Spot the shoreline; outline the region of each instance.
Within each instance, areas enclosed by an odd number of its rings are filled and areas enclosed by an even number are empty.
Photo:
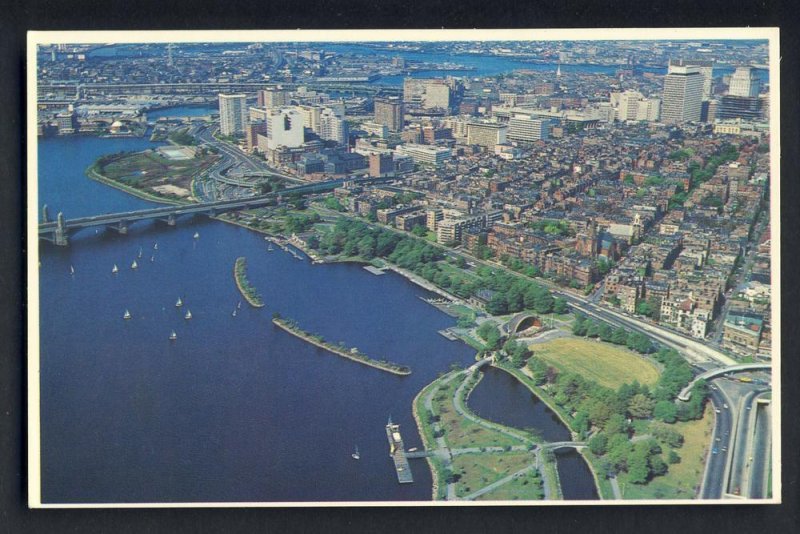
[[[383,363],[372,359],[366,356],[360,357],[345,350],[314,339],[310,333],[304,331],[298,327],[289,325],[284,319],[278,318],[274,318],[272,321],[276,326],[309,343],[337,355],[356,362],[390,373],[401,376],[405,376],[411,374],[411,370],[407,367],[391,363]]]
[[[129,194],[140,199],[160,203],[178,206],[193,204],[193,202],[188,200],[184,201],[162,197],[134,188],[111,179],[100,173],[96,168],[97,161],[84,172],[89,178]]]
[[[243,286],[243,282],[246,282],[246,277],[244,271],[246,268],[246,259],[243,257],[238,257],[235,262],[234,267],[234,277],[237,287],[244,298],[250,305],[256,308],[261,308],[265,306],[260,296],[253,289],[254,295],[250,295],[248,291]],[[241,274],[239,269],[241,265]]]
[[[418,411],[418,402],[423,402],[422,398],[423,394],[427,394],[429,388],[438,382],[440,378],[437,377],[434,381],[430,383],[421,389],[414,398],[412,402],[412,414],[417,426],[418,432],[422,439],[423,445],[426,451],[435,446],[435,443],[429,444],[427,438],[421,418]],[[431,497],[432,501],[438,501],[437,497],[440,487],[440,473],[429,456],[426,456],[425,459],[431,473],[432,483],[432,492]]]

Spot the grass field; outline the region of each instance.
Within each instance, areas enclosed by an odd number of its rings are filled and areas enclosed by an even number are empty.
[[[643,384],[652,385],[658,380],[659,372],[655,364],[625,348],[606,343],[578,338],[560,338],[540,344],[531,345],[531,349],[537,357],[563,371],[573,372],[609,388],[616,389],[621,385],[636,380]]]
[[[621,473],[619,477],[620,487],[624,483],[624,499],[691,499],[695,497],[696,489],[701,483],[704,470],[704,463],[706,448],[710,445],[713,422],[712,408],[709,402],[701,420],[674,423],[674,429],[684,435],[684,441],[683,446],[675,450],[681,459],[679,463],[670,465],[667,474],[653,479],[646,485],[629,484],[625,473]],[[666,458],[669,448],[662,444],[663,452],[662,456]]]
[[[541,476],[535,471],[529,471],[521,476],[495,489],[476,498],[475,500],[482,501],[517,500],[541,500],[544,496]]]
[[[455,457],[453,461],[453,472],[461,475],[456,485],[456,493],[460,498],[524,468],[534,462],[535,458],[533,454],[524,452],[512,453],[508,452],[500,454],[466,454]]]
[[[433,399],[432,407],[435,414],[440,416],[440,425],[445,431],[444,437],[450,448],[480,447],[497,446],[504,447],[510,445],[522,445],[521,441],[481,426],[459,415],[453,405],[453,395],[460,381],[454,379],[451,383],[439,388]]]

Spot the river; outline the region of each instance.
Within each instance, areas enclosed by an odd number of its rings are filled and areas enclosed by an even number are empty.
[[[468,403],[470,409],[483,418],[508,426],[532,431],[548,442],[571,441],[570,431],[557,415],[524,385],[510,374],[497,368],[489,367],[482,371],[483,378],[469,396]],[[564,500],[588,500],[599,499],[593,476],[586,462],[578,452],[571,448],[556,451],[557,466]]]
[[[389,416],[399,423],[408,447],[421,445],[410,408],[417,392],[453,363],[472,363],[475,351],[436,333],[455,321],[418,298],[429,293],[394,273],[376,276],[353,264],[311,265],[277,249],[269,252],[262,236],[232,225],[201,218],[179,221],[176,228],[144,222],[133,225],[128,236],[88,229],[75,235],[66,249],[42,243],[40,277],[42,501],[46,503],[430,500],[431,477],[424,460],[411,461],[415,484],[398,485],[383,428]],[[153,205],[86,178],[83,171],[101,154],[156,146],[145,139],[63,138],[39,139],[39,204],[48,203],[51,215],[62,210],[67,218],[148,207]],[[303,328],[358,348],[370,356],[409,365],[414,373],[402,378],[336,356],[308,344],[271,325],[272,312],[296,319]],[[231,313],[241,299],[232,277],[237,256],[248,257],[248,278],[263,296],[267,306],[257,310],[244,305],[236,318]],[[180,295],[194,316],[189,322],[173,304]],[[356,445],[362,453],[359,462],[349,456]],[[129,268],[142,247],[138,270]],[[176,342],[167,340],[172,328],[178,333]],[[126,308],[133,318],[122,320]]]

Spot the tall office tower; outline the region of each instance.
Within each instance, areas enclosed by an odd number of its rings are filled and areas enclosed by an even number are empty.
[[[293,107],[274,109],[268,117],[267,124],[268,149],[274,150],[280,146],[284,146],[288,148],[293,148],[300,147],[304,142],[304,118],[302,113]]]
[[[636,120],[639,105],[639,101],[643,99],[643,95],[636,91],[629,90],[620,94],[618,98],[619,102],[617,114],[618,121]]]
[[[275,108],[288,105],[290,102],[288,92],[286,91],[274,89],[267,89],[265,90],[261,90],[257,92],[257,103],[258,107]]]
[[[423,106],[427,109],[439,108],[447,110],[450,106],[450,99],[451,89],[444,81],[435,80],[425,85],[425,93],[422,98]]]
[[[546,119],[538,119],[527,116],[514,116],[509,121],[508,130],[506,135],[507,139],[512,141],[531,142],[549,138],[550,126],[550,121]]]
[[[241,136],[245,134],[246,129],[248,122],[248,111],[246,103],[246,95],[242,94],[233,94],[231,95],[219,94],[220,125],[222,134],[228,136]]]
[[[401,131],[404,123],[404,111],[403,102],[397,97],[386,99],[375,99],[374,104],[374,119],[375,123],[385,125],[393,132]]]
[[[343,119],[337,116],[333,109],[326,108],[321,111],[319,122],[319,137],[325,140],[335,141],[340,144],[346,145],[348,141],[348,136],[349,132],[347,122]]]
[[[681,66],[670,66],[668,74],[664,78],[664,87],[661,111],[662,122],[669,124],[677,124],[700,120],[701,116],[703,85],[703,77],[697,68]]]
[[[744,67],[737,67],[734,73],[731,77],[728,94],[731,96],[742,97],[758,97],[760,90],[760,80],[752,67],[746,66]]]
[[[493,148],[498,144],[504,144],[506,141],[508,126],[504,124],[492,123],[469,123],[467,129],[468,144],[473,145],[477,145],[488,148]]]
[[[705,60],[687,60],[680,59],[676,60],[670,60],[670,67],[675,66],[683,66],[697,68],[703,77],[703,100],[707,100],[710,99],[713,93],[713,62]]]

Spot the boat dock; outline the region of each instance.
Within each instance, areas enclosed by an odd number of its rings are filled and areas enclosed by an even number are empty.
[[[412,475],[401,435],[399,431],[399,424],[393,424],[390,418],[386,428],[386,433],[390,448],[390,455],[394,461],[396,474],[399,483],[413,483],[413,475]]]

